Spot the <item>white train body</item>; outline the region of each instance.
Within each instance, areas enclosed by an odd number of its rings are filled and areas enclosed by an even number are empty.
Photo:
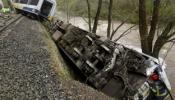
[[[34,14],[38,16],[41,16],[46,18],[50,20],[53,19],[56,9],[57,4],[55,0],[11,0],[12,4],[14,7],[16,9],[28,12]]]

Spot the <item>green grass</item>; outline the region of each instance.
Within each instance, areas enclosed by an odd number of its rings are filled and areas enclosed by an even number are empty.
[[[73,79],[73,77],[70,73],[70,70],[65,63],[57,48],[57,47],[52,39],[50,35],[50,33],[48,33],[46,28],[40,24],[39,25],[39,29],[42,33],[43,31],[42,38],[45,42],[47,45],[47,49],[50,55],[50,63],[51,61],[50,67],[53,68],[53,69],[57,74],[60,78],[61,79],[68,80]]]
[[[138,23],[138,0],[114,0],[113,7],[113,20],[126,20],[126,18],[128,18],[128,22],[133,23]],[[69,7],[70,15],[77,16],[82,16],[87,17],[87,9],[86,0],[58,0],[58,9],[66,12],[66,3],[68,2]],[[159,18],[161,23],[165,23],[168,21],[166,20],[174,19],[175,15],[175,1],[173,0],[169,0],[166,7],[165,5],[167,1],[168,0],[162,0],[161,8],[160,13],[160,18]],[[100,18],[103,19],[107,19],[108,13],[108,0],[104,0],[103,3]],[[91,6],[91,12],[93,18],[95,15],[98,2],[98,0],[90,0]],[[152,9],[153,5],[152,1],[154,0],[147,0],[147,5],[146,3],[147,8],[148,18],[149,20],[151,17]]]

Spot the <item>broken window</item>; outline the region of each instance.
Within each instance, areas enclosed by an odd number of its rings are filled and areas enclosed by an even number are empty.
[[[52,8],[53,4],[47,1],[44,1],[44,2],[41,8],[41,14],[47,17],[49,15]]]

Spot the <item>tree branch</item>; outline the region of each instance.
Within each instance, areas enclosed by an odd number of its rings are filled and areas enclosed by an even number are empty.
[[[152,55],[157,58],[158,58],[159,54],[159,53],[161,49],[166,43],[171,42],[169,40],[169,36],[174,36],[172,34],[173,34],[175,33],[170,34],[170,35],[168,35],[171,31],[173,27],[173,25],[174,25],[172,21],[169,23],[168,24],[162,33],[157,39],[154,45],[153,52],[153,54]]]
[[[175,42],[175,38],[171,39],[166,42]]]
[[[91,33],[92,28],[91,30],[91,9],[90,5],[89,0],[86,0],[88,9],[88,20],[89,30]]]
[[[174,35],[175,37],[175,32],[173,32],[167,36],[167,39],[169,39],[173,37]]]
[[[165,61],[167,56],[168,56],[168,54],[171,50],[175,44],[175,42],[174,42],[171,44],[170,45],[163,59],[163,61],[161,65],[163,65]]]
[[[123,37],[129,34],[129,32],[127,32],[136,26],[137,25],[134,25],[130,27],[125,31],[116,39],[113,41],[116,42]]]
[[[153,57],[158,58],[159,54],[159,53],[161,49],[167,42],[165,38],[161,36],[159,36],[156,41],[154,45],[154,46],[152,54]]]
[[[119,29],[121,27],[126,23],[127,19],[125,20],[122,22],[121,22],[119,26],[115,28],[117,29],[113,30],[111,35],[110,40],[112,40],[114,36]]]
[[[95,18],[93,27],[92,32],[95,33],[96,33],[97,28],[100,15],[101,11],[102,4],[102,0],[98,0],[98,6]]]
[[[84,21],[88,24],[90,23],[87,21],[85,17],[81,16]]]
[[[153,40],[155,35],[156,29],[158,23],[159,13],[160,4],[160,0],[154,0],[154,4],[152,18],[151,23],[151,27],[148,37],[149,42],[148,40],[149,50],[152,51],[153,44]]]
[[[169,32],[170,32],[174,25],[173,22],[169,22],[168,24],[160,36],[163,37],[167,37]]]

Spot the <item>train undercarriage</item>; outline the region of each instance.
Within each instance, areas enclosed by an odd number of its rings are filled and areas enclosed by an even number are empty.
[[[159,65],[153,60],[148,56],[131,49],[128,48],[120,44],[115,43],[109,40],[101,38],[101,37],[83,30],[79,28],[69,24],[65,24],[61,21],[57,21],[55,24],[53,29],[55,33],[52,36],[57,45],[62,52],[72,61],[76,68],[78,68],[85,77],[86,79],[86,83],[90,85],[96,89],[103,92],[104,93],[115,98],[136,100],[139,99],[147,100],[151,98],[151,93],[150,84],[155,82],[151,82],[150,79],[151,73],[154,73],[156,69],[157,69]],[[152,69],[151,71],[148,69]]]

